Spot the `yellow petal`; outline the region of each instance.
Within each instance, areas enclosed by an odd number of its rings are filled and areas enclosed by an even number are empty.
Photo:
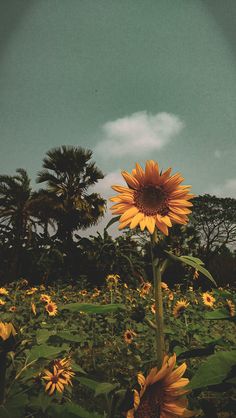
[[[119,231],[120,230],[124,228],[130,224],[131,220],[132,219],[129,219],[125,221],[120,223],[118,227]]]
[[[136,178],[135,178],[128,173],[129,172],[123,171],[121,172],[123,173],[121,173],[125,180],[128,185],[133,189],[139,189],[140,185]]]
[[[158,219],[156,219],[156,225],[157,227],[164,235],[168,236],[168,229],[167,225],[161,222],[160,223]]]
[[[168,227],[172,227],[172,224],[170,218],[167,216],[161,216],[163,217],[159,217],[161,218],[161,222],[166,224]]]
[[[130,224],[130,228],[132,229],[135,228],[144,217],[144,214],[140,212],[138,214],[134,216]]]
[[[139,211],[139,209],[137,207],[133,206],[126,211],[125,212],[120,218],[120,222],[123,222],[131,218],[136,215]]]
[[[155,218],[152,216],[147,216],[146,222],[146,226],[150,233],[153,234],[155,229]]]

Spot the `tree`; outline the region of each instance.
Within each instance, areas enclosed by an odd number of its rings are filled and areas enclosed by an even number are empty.
[[[37,183],[47,183],[47,188],[45,192],[45,211],[49,216],[53,218],[57,225],[57,238],[66,241],[71,245],[73,242],[73,232],[79,229],[84,229],[97,223],[100,218],[104,215],[106,201],[97,193],[89,193],[88,189],[104,177],[102,172],[96,167],[95,163],[90,161],[92,156],[92,151],[84,149],[80,147],[65,146],[61,146],[48,151],[43,161],[43,170],[38,174]],[[41,198],[43,192],[41,190]]]
[[[220,198],[206,194],[207,195],[199,196],[193,200],[193,210],[191,218],[191,224],[197,230],[200,237],[201,249],[205,258],[206,264],[208,263],[212,253],[220,251],[225,245],[232,246],[236,241],[236,199],[230,198]]]
[[[20,255],[23,242],[28,233],[28,238],[30,237],[31,227],[33,223],[28,206],[28,204],[31,198],[31,193],[30,180],[27,173],[24,169],[16,169],[17,174],[13,176],[5,175],[0,175],[0,223],[2,231],[8,230],[8,235],[12,252],[12,257],[10,269],[10,276],[12,280],[16,279],[19,271]]]

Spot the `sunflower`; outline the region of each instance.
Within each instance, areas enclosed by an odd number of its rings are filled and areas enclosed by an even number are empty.
[[[168,295],[168,298],[171,302],[174,298],[174,294],[171,290]]]
[[[0,305],[5,305],[6,304],[6,300],[5,302],[4,300],[0,298]]]
[[[176,362],[176,355],[170,356],[172,357],[165,356],[161,369],[159,371],[156,367],[152,369],[146,378],[139,372],[137,376],[139,390],[133,390],[133,406],[126,414],[126,418],[156,418],[157,416],[161,418],[190,417],[194,415],[194,412],[187,410],[188,403],[187,399],[181,396],[189,392],[183,388],[189,383],[189,379],[182,377],[187,367],[185,362],[174,370]]]
[[[161,282],[161,288],[164,290],[168,291],[169,289],[168,285],[164,282]]]
[[[230,316],[233,316],[231,317],[235,316],[235,307],[234,303],[230,300],[226,299],[227,307],[229,311]]]
[[[49,295],[45,294],[41,294],[40,297],[40,301],[46,303],[52,302],[51,301],[51,297]]]
[[[33,287],[27,290],[26,291],[26,295],[32,295],[33,294],[38,290],[37,287]]]
[[[202,299],[204,304],[209,307],[213,307],[215,300],[215,299],[210,293],[206,292],[202,294]]]
[[[16,333],[15,329],[12,323],[6,323],[0,322],[0,338],[5,341],[6,340],[12,335],[13,337],[17,334]]]
[[[54,392],[56,390],[61,393],[64,391],[64,386],[68,385],[70,383],[67,379],[63,377],[63,369],[58,370],[56,366],[53,366],[53,373],[48,370],[44,370],[45,375],[41,378],[47,381],[45,388],[45,391],[49,391],[49,395],[52,395]]]
[[[10,312],[16,312],[17,308],[16,306],[11,306],[9,309]]]
[[[173,310],[173,314],[175,318],[179,317],[183,312],[189,305],[190,303],[185,300],[181,299],[182,300],[177,301],[175,305],[174,306]]]
[[[120,279],[120,276],[117,274],[111,274],[107,276],[106,279],[107,285],[110,286],[117,285]]]
[[[6,288],[2,287],[0,289],[0,295],[5,295],[6,297],[9,293],[9,292]]]
[[[36,305],[33,303],[31,303],[31,309],[34,315],[36,315]]]
[[[66,379],[70,385],[72,385],[71,380],[75,375],[75,374],[72,370],[71,363],[71,359],[69,358],[62,358],[64,359],[60,359],[54,360],[54,365],[56,366],[57,370],[63,370],[62,375],[62,377]]]
[[[84,289],[80,291],[79,290],[79,294],[82,296],[86,296],[88,293],[89,292],[85,289]]]
[[[149,282],[145,282],[141,285],[141,289],[138,290],[141,297],[145,297],[143,296],[148,295],[152,286],[153,285]]]
[[[133,340],[134,337],[138,335],[133,331],[131,330],[126,330],[124,333],[124,339],[127,344],[131,344]]]
[[[172,223],[185,224],[188,222],[188,216],[191,212],[190,208],[192,204],[189,200],[195,196],[189,193],[191,186],[184,186],[179,184],[185,179],[178,173],[170,177],[171,167],[163,172],[159,172],[158,163],[150,159],[146,163],[145,172],[137,162],[131,174],[125,171],[121,173],[129,187],[115,185],[111,187],[120,194],[109,199],[116,204],[111,208],[113,214],[121,215],[119,221],[120,222],[119,229],[122,229],[128,226],[132,229],[139,225],[142,231],[146,228],[152,235],[156,226],[163,234],[168,235],[168,227],[172,227]]]
[[[49,316],[53,316],[57,315],[58,312],[56,303],[55,303],[51,301],[45,306],[45,310],[48,312]]]
[[[151,306],[151,311],[154,315],[156,312],[155,304],[154,302]]]

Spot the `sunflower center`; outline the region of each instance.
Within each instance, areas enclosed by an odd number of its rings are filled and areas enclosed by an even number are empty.
[[[138,209],[146,215],[152,216],[158,214],[165,215],[168,213],[167,198],[167,193],[159,186],[148,185],[141,188],[142,189],[134,191],[134,202]]]
[[[48,305],[47,309],[48,309],[49,312],[53,312],[53,306],[52,305]]]
[[[55,375],[51,377],[51,379],[52,383],[56,384],[57,383],[59,378],[57,378],[59,377]]]
[[[148,387],[143,396],[141,399],[140,405],[134,415],[135,418],[159,418],[160,416],[162,405],[162,401],[164,392],[162,386],[162,385],[158,382]]]

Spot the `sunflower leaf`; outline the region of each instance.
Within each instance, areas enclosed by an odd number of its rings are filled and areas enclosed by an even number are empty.
[[[181,256],[179,257],[168,251],[165,251],[169,258],[174,261],[183,263],[192,267],[196,270],[200,272],[206,277],[216,286],[218,286],[217,285],[214,279],[209,271],[203,267],[203,262],[200,263],[200,259],[193,257],[185,256]]]
[[[206,312],[205,315],[205,319],[212,320],[227,319],[231,319],[233,318],[226,309],[217,309],[211,312]]]
[[[109,221],[104,229],[107,230],[110,226],[119,221],[120,216],[116,216],[116,217],[111,218],[111,220]]]
[[[227,377],[232,367],[236,365],[236,350],[229,350],[231,351],[219,352],[210,356],[198,369],[192,379],[190,383],[186,388],[191,390],[204,388],[210,386],[219,384],[223,382]]]

